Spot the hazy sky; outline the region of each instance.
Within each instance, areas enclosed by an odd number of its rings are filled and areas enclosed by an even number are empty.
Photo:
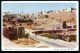
[[[25,13],[33,13],[42,11],[55,10],[64,9],[72,7],[76,8],[76,4],[74,3],[4,3],[3,6],[3,11],[6,12],[4,11],[15,12],[22,12],[23,11]]]

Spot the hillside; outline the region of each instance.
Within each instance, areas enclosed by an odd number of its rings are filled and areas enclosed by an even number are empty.
[[[54,18],[58,21],[65,21],[72,22],[76,22],[76,15],[74,11],[71,12],[67,11],[66,12],[62,12],[54,13],[50,13],[46,14],[50,17],[48,18]]]

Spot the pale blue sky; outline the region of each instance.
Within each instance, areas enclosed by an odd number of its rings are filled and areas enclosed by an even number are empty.
[[[25,13],[33,13],[42,11],[55,10],[64,9],[72,7],[76,8],[76,4],[74,3],[3,3],[3,12],[8,12],[6,11],[13,12],[22,12],[23,11]]]

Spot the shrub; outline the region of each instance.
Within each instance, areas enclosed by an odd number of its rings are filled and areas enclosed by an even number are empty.
[[[54,39],[62,39],[63,40],[62,36],[58,34],[43,34],[40,36],[43,36]]]
[[[49,18],[49,16],[47,15],[44,16],[47,18]]]
[[[28,22],[33,22],[33,20],[29,19],[28,20],[24,20],[18,19],[17,21],[21,23]]]
[[[28,38],[29,34],[25,34],[23,38]]]

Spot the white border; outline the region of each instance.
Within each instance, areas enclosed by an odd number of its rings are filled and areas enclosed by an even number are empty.
[[[73,49],[65,48],[4,48],[3,49],[2,44],[1,45],[2,49],[1,47],[2,51],[78,51],[79,49],[79,26],[78,28],[79,24],[79,10],[78,5],[79,7],[79,2],[77,1],[2,1],[1,4],[1,8],[2,6],[1,11],[1,26],[3,24],[2,15],[3,9],[2,11],[3,7],[3,3],[76,3],[77,6],[76,7],[77,13],[76,11],[77,16],[76,14],[77,20],[77,34],[76,32],[77,36],[77,47]],[[2,38],[4,37],[2,37],[3,31],[2,33],[3,29],[2,31],[3,26],[1,29],[2,34],[1,32],[1,43],[3,42]]]
[[[78,1],[4,1],[1,3],[76,3]]]

